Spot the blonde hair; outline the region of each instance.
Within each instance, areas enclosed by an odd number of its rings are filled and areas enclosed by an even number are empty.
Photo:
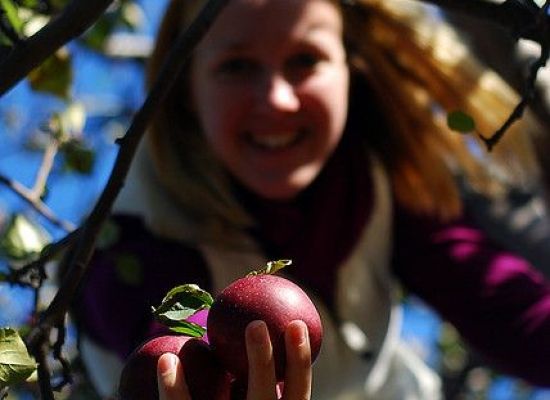
[[[473,116],[479,131],[488,134],[496,130],[505,120],[518,100],[518,96],[503,80],[476,61],[451,28],[440,20],[433,18],[425,7],[412,0],[352,0],[341,2],[330,1],[341,6],[345,29],[344,37],[351,71],[365,78],[371,92],[385,114],[389,129],[382,132],[365,132],[364,136],[369,146],[382,160],[388,169],[397,201],[412,210],[449,218],[461,213],[461,200],[456,181],[457,173],[465,175],[474,188],[492,195],[501,187],[495,183],[495,171],[503,171],[517,182],[524,182],[538,173],[526,131],[537,128],[529,116],[516,123],[490,154],[474,139],[449,130],[446,124],[447,111],[461,110]],[[150,146],[159,177],[164,184],[182,203],[190,218],[201,220],[216,219],[237,227],[249,226],[252,222],[232,196],[228,178],[204,142],[197,123],[186,102],[186,84],[183,80],[172,92],[155,118],[149,133]],[[160,67],[177,35],[188,25],[203,0],[189,1],[172,0],[166,12],[148,68],[149,85],[157,77]]]

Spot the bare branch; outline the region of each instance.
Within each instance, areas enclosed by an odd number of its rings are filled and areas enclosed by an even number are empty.
[[[153,87],[143,105],[134,117],[130,127],[120,144],[121,148],[106,186],[90,215],[82,226],[78,241],[71,251],[67,252],[59,268],[68,270],[54,298],[41,317],[39,323],[32,329],[27,338],[29,346],[37,356],[43,356],[42,351],[53,327],[57,326],[67,313],[76,291],[85,272],[94,249],[97,237],[123,184],[135,152],[149,122],[153,116],[160,103],[167,94],[179,75],[192,50],[205,33],[218,14],[229,0],[209,0],[189,28],[181,35],[173,49],[157,81]],[[41,368],[40,381],[47,380],[50,387],[43,387],[42,394],[44,399],[53,399],[51,392],[50,375],[47,369]]]
[[[0,64],[0,97],[58,49],[65,44],[79,36],[96,21],[114,0],[73,0],[59,15],[34,35],[18,43],[12,49]]]
[[[541,43],[548,42],[548,37],[539,28],[540,9],[534,2],[530,2],[518,0],[507,0],[501,3],[497,3],[487,0],[420,0],[420,1],[433,4],[445,9],[456,11],[497,24],[509,31],[518,38],[522,38],[531,40]],[[550,24],[550,17],[546,15],[544,18],[546,25]]]
[[[529,103],[533,98],[535,94],[535,86],[537,77],[539,70],[545,66],[550,56],[550,43],[546,43],[541,48],[541,53],[538,59],[531,65],[524,92],[521,100],[501,127],[489,138],[480,137],[486,145],[488,150],[491,151],[494,146],[499,142],[511,125],[522,117]],[[545,7],[547,9],[550,2],[547,0]],[[545,30],[549,31],[548,26]]]
[[[55,400],[52,389],[50,379],[50,372],[47,357],[49,353],[49,330],[41,332],[41,337],[36,347],[29,349],[37,362],[38,379],[42,400]]]
[[[57,332],[57,338],[53,348],[54,349],[53,354],[54,358],[61,364],[62,370],[62,379],[60,383],[56,385],[53,389],[55,391],[59,391],[66,385],[72,383],[72,378],[71,373],[70,362],[63,355],[63,347],[65,343],[66,335],[66,327],[64,319],[56,326]]]
[[[39,199],[45,189],[47,180],[52,169],[54,160],[58,150],[59,145],[58,141],[54,139],[49,142],[44,153],[41,165],[37,174],[34,185],[31,192],[33,199]]]
[[[75,229],[63,238],[53,243],[48,244],[42,251],[39,257],[22,267],[17,269],[12,269],[11,273],[7,276],[6,280],[12,284],[22,284],[23,277],[37,270],[41,276],[44,274],[44,267],[47,262],[51,260],[68,247],[74,244],[80,232],[80,229]]]
[[[49,221],[53,224],[63,229],[68,232],[70,232],[76,228],[71,222],[58,218],[52,210],[43,202],[39,199],[34,199],[34,193],[23,185],[18,182],[0,174],[0,183],[3,184],[9,188],[21,198],[24,200]]]

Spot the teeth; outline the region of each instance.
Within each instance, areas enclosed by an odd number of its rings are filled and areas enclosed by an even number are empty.
[[[291,133],[287,133],[271,135],[250,135],[251,141],[255,144],[268,149],[277,149],[285,147],[295,142],[296,138],[298,137],[298,133],[293,132]]]

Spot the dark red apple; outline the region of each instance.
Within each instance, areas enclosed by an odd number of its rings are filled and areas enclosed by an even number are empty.
[[[284,331],[291,321],[299,319],[304,321],[308,328],[313,362],[319,353],[323,331],[320,317],[316,308],[306,293],[297,285],[284,277],[268,274],[259,274],[244,277],[227,286],[215,299],[209,312],[207,322],[207,328],[208,336],[211,347],[227,370],[231,372],[239,381],[246,381],[248,366],[245,342],[245,327],[253,320],[263,320],[268,328],[273,347],[277,378],[281,381],[284,377],[286,354],[284,340]]]
[[[177,335],[164,335],[152,339],[143,344],[130,355],[124,367],[120,377],[118,393],[120,400],[159,400],[156,370],[159,357],[163,354],[168,352],[178,355],[183,365],[185,377],[191,396],[195,400],[228,400],[230,391],[230,376],[222,367],[207,344],[203,340]]]

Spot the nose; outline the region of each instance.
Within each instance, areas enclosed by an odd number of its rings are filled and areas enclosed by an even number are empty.
[[[267,110],[271,111],[290,112],[294,112],[298,110],[300,106],[300,101],[293,84],[284,77],[279,74],[274,74],[266,78],[264,84],[258,99],[258,106]]]

